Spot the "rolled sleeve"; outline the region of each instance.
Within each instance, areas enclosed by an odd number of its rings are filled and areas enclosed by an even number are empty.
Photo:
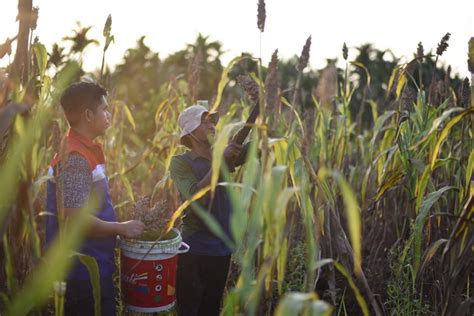
[[[78,154],[71,154],[68,158],[65,168],[58,177],[62,187],[63,203],[65,208],[80,208],[84,206],[90,194],[92,185],[92,175],[91,170],[87,161],[84,157]]]

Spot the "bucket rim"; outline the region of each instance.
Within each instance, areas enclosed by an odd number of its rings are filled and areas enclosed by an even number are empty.
[[[117,237],[119,238],[121,243],[125,243],[136,244],[138,243],[148,245],[160,245],[173,243],[177,242],[182,239],[181,235],[179,230],[175,228],[171,228],[173,229],[169,232],[173,231],[176,235],[176,236],[170,239],[161,240],[153,241],[146,241],[137,239],[129,238],[125,238]]]

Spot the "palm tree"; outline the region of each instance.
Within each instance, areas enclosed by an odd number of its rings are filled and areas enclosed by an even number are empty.
[[[222,44],[218,41],[209,41],[209,36],[204,36],[199,33],[194,43],[188,44],[185,49],[174,53],[166,58],[163,64],[164,70],[168,76],[172,75],[174,76],[187,74],[189,65],[192,63],[196,56],[200,55],[201,62],[199,66],[200,76],[199,85],[196,96],[197,98],[210,99],[214,96],[223,68],[220,58],[223,53],[222,48]]]
[[[65,48],[64,47],[60,47],[57,43],[55,43],[52,48],[51,53],[48,53],[49,57],[48,62],[49,65],[53,65],[57,68],[64,64],[66,56],[64,53]]]
[[[200,32],[194,43],[187,45],[188,58],[188,63],[192,62],[195,56],[200,56],[201,63],[200,76],[200,83],[198,88],[196,97],[200,98],[209,99],[215,95],[217,86],[223,69],[220,58],[223,53],[222,48],[222,44],[218,41],[210,41],[208,36],[203,36]]]
[[[362,128],[370,128],[374,122],[372,122],[372,117],[370,109],[367,105],[367,100],[373,100],[380,106],[379,110],[382,111],[382,108],[391,104],[386,100],[388,91],[385,83],[389,82],[394,67],[398,64],[399,60],[390,50],[379,50],[369,43],[357,47],[358,53],[355,61],[365,66],[369,73],[371,78],[369,87],[368,79],[364,70],[358,67],[353,69],[350,73],[350,76],[355,76],[359,77],[359,84],[354,93],[351,99],[349,106],[352,118],[357,120]]]
[[[187,49],[189,53],[196,54],[201,51],[203,55],[203,61],[210,63],[220,63],[220,58],[223,52],[222,49],[222,45],[219,41],[215,41],[209,42],[209,36],[203,36],[200,32],[196,39],[194,44],[188,44]]]
[[[87,34],[92,27],[93,26],[83,27],[79,21],[76,22],[77,28],[77,29],[72,31],[75,33],[71,36],[67,36],[63,38],[63,40],[72,42],[72,46],[70,50],[70,54],[79,54],[83,52],[87,46],[91,45],[92,44],[97,45],[100,43],[95,39],[91,39],[87,38]]]
[[[160,86],[163,82],[161,71],[160,72],[161,62],[158,53],[152,51],[150,47],[145,44],[145,36],[137,40],[136,47],[128,49],[124,56],[123,62],[117,66],[113,76],[113,83],[118,97],[124,100],[128,103],[140,106],[152,97],[151,96]]]

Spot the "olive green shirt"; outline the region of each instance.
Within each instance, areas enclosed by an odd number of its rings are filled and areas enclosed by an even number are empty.
[[[182,198],[187,199],[191,198],[198,190],[197,185],[200,180],[196,179],[191,167],[182,156],[186,155],[193,160],[200,157],[191,151],[187,151],[185,154],[181,155],[174,156],[171,161],[170,166],[170,173],[174,183]]]

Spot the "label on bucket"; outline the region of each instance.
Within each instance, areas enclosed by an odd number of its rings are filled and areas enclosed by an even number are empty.
[[[175,299],[176,276],[177,262],[178,258],[177,255],[171,256],[163,256],[167,259],[162,259],[146,260],[148,259],[139,260],[127,257],[122,251],[121,259],[122,279],[122,291],[124,302],[137,310],[140,309],[150,311],[162,311],[174,305]]]

